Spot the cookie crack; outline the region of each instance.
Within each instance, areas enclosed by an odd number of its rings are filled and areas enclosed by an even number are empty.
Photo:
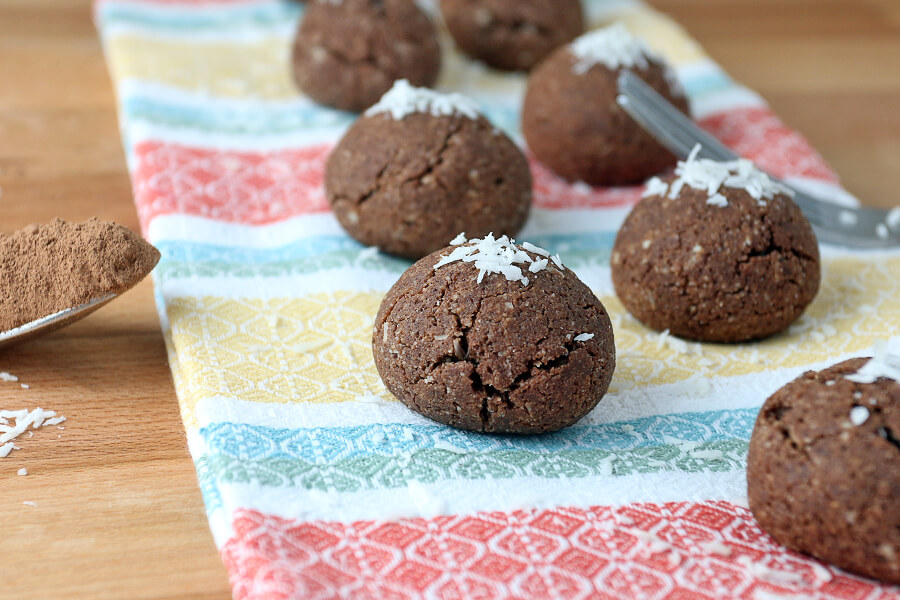
[[[499,398],[509,410],[517,408],[517,404],[511,399],[511,395],[527,380],[535,376],[538,371],[551,371],[569,363],[570,354],[576,350],[574,343],[568,343],[564,345],[565,353],[549,362],[531,361],[522,373],[515,378],[505,389],[500,389],[484,382],[476,369],[470,376],[474,391],[486,395],[482,400],[481,418],[483,427],[485,430],[492,420],[492,414],[488,407],[488,403],[491,398]]]
[[[356,205],[360,206],[370,199],[382,189],[382,180],[390,165],[390,163],[393,159],[396,153],[394,153],[385,163],[376,175],[374,183],[371,189],[370,189],[356,201]]]
[[[786,247],[778,245],[775,241],[775,237],[773,233],[774,228],[769,219],[767,214],[763,214],[760,219],[765,226],[769,238],[768,243],[766,248],[762,250],[752,250],[746,254],[743,260],[737,261],[741,264],[748,262],[751,258],[762,257],[766,257],[774,253],[779,253],[792,256],[800,262],[815,260],[812,256],[808,256],[797,248],[790,246]]]
[[[574,342],[569,342],[564,345],[565,352],[559,356],[546,363],[538,360],[531,361],[526,367],[525,371],[514,379],[507,390],[511,392],[519,388],[524,381],[534,376],[537,372],[544,371],[551,371],[557,368],[568,364],[571,353],[576,350]]]
[[[482,401],[482,406],[480,412],[480,417],[482,424],[482,430],[486,431],[491,419],[491,414],[488,407],[488,398],[484,398]]]
[[[436,153],[434,160],[429,162],[424,170],[405,179],[401,185],[409,182],[416,181],[421,185],[424,178],[434,173],[439,165],[444,163],[444,155],[449,148],[452,140],[461,130],[461,125],[457,123],[450,125]],[[444,187],[439,180],[435,179],[441,187]]]
[[[887,442],[895,447],[900,452],[900,439],[897,438],[889,427],[883,426],[884,427],[879,427],[878,432],[880,436],[884,438]]]

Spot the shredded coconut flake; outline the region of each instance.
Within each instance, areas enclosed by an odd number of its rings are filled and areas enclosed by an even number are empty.
[[[724,207],[728,205],[727,199],[723,195],[716,193],[707,199],[707,204],[720,207]]]
[[[540,272],[546,268],[548,263],[548,259],[538,259],[529,266],[529,272],[534,273]]]
[[[0,372],[0,380],[7,382],[16,382],[18,381],[18,377],[9,373],[4,371],[5,372]]]
[[[834,579],[833,575],[829,569],[815,562],[810,562],[810,566],[817,581],[824,583],[828,583]]]
[[[592,193],[593,187],[585,182],[581,181],[577,181],[571,185],[571,190],[575,193],[579,195],[586,196]]]
[[[900,336],[895,336],[888,341],[880,340],[875,345],[874,356],[867,362],[854,374],[846,375],[845,379],[858,383],[874,383],[880,378],[886,378],[900,381]]]
[[[575,335],[574,341],[578,342],[582,342],[587,341],[594,338],[596,334],[588,333],[583,333],[576,336]]]
[[[714,449],[708,449],[704,450],[692,450],[688,453],[691,457],[702,460],[719,460],[725,457],[722,451]]]
[[[709,542],[704,542],[699,544],[699,548],[705,553],[714,554],[725,557],[730,556],[732,552],[730,547],[719,541],[711,541]]]
[[[847,226],[851,226],[855,225],[858,221],[858,216],[854,211],[848,210],[842,210],[839,214],[839,220],[841,224]]]
[[[579,75],[583,75],[596,65],[601,64],[610,69],[616,69],[622,67],[634,67],[645,68],[649,67],[648,58],[658,58],[640,39],[631,34],[623,24],[617,23],[608,27],[597,29],[581,36],[572,42],[570,46],[570,51],[577,60],[573,68],[574,72]]]
[[[26,431],[30,425],[34,430],[46,425],[56,425],[66,420],[61,416],[57,417],[55,411],[47,411],[37,408],[31,411],[25,409],[19,410],[0,410],[0,454],[0,458],[8,456],[12,450],[19,448],[10,442]],[[14,424],[10,424],[10,419],[15,419]]]
[[[463,455],[467,454],[467,451],[452,444],[448,442],[439,440],[432,446],[436,449],[445,451],[450,452],[454,454]]]
[[[850,411],[849,416],[850,422],[855,426],[860,426],[865,423],[868,419],[870,415],[869,411],[866,407],[862,406],[854,406]]]
[[[369,247],[362,250],[360,250],[357,256],[357,261],[362,262],[373,258],[377,255],[379,251],[377,247]]]
[[[522,246],[525,250],[541,256],[549,258],[551,254],[546,250],[526,241],[527,242],[522,243]]]
[[[523,274],[522,268],[516,265],[528,265],[529,271],[534,273],[543,270],[547,263],[532,270],[532,266],[537,262],[523,248],[516,246],[514,241],[504,235],[497,239],[491,233],[481,239],[466,240],[464,245],[457,245],[449,254],[442,256],[434,266],[435,270],[448,264],[459,261],[473,264],[478,271],[477,280],[478,284],[482,282],[486,274],[502,274],[508,281],[519,281],[526,286],[530,283],[528,277]],[[550,255],[547,251],[528,244],[528,249],[534,253],[543,256]],[[553,256],[552,260],[561,267],[558,256]]]
[[[692,349],[692,347],[685,341],[675,337],[672,337],[669,329],[665,329],[656,338],[657,347],[661,349],[666,347],[678,353],[688,355],[695,354],[702,354],[702,350],[698,346]]]
[[[479,106],[471,99],[459,93],[444,94],[427,88],[419,88],[412,86],[405,78],[395,82],[392,88],[375,104],[365,112],[366,117],[378,114],[385,114],[398,121],[411,114],[418,113],[426,113],[435,116],[450,116],[456,114],[465,116],[471,119],[477,119],[479,115]]]
[[[25,468],[21,468],[17,471],[17,475],[20,476],[27,476],[28,474],[27,469]]]
[[[795,585],[804,582],[803,578],[800,574],[771,568],[766,565],[759,562],[754,562],[750,557],[742,556],[737,559],[738,563],[744,565],[750,574],[758,578],[763,579],[775,584],[784,585]]]
[[[29,506],[32,507],[36,507],[38,506],[36,502],[32,501],[23,501],[23,505]]]
[[[450,243],[451,246],[455,246],[464,244],[468,241],[465,235],[465,232],[462,232],[454,238]]]
[[[645,189],[642,195],[643,197],[656,196],[664,196],[668,190],[668,185],[658,177],[653,177],[647,181],[645,185]]]
[[[726,198],[720,192],[722,187],[744,190],[761,205],[765,205],[766,201],[780,194],[793,197],[793,190],[771,179],[768,175],[757,168],[751,161],[742,158],[735,161],[722,162],[696,158],[702,147],[698,144],[693,149],[686,161],[679,161],[675,170],[676,178],[669,185],[655,177],[648,182],[643,196],[664,195],[668,190],[668,196],[671,200],[676,198],[684,186],[707,192],[708,197],[707,204],[723,207],[728,205]]]
[[[889,211],[885,221],[885,222],[889,228],[896,229],[900,228],[900,207],[895,207]]]

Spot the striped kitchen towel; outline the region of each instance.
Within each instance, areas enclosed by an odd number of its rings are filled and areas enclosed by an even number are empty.
[[[458,431],[427,420],[401,406],[384,388],[374,368],[371,347],[372,321],[383,295],[410,263],[368,251],[343,233],[330,212],[322,187],[325,158],[354,116],[318,106],[294,90],[289,71],[290,43],[304,4],[277,0],[98,0],[95,13],[118,96],[121,127],[143,233],[163,252],[154,285],[181,411],[213,533],[238,598],[790,598],[900,598],[900,590],[848,574],[783,549],[757,527],[746,506],[745,457],[755,416],[767,395],[803,371],[864,353],[900,323],[900,254],[824,250],[824,279],[818,298],[790,331],[760,343],[741,345],[678,344],[648,330],[627,315],[610,287],[609,254],[617,228],[642,188],[603,189],[567,184],[533,161],[535,195],[533,215],[519,238],[553,250],[593,289],[612,315],[619,358],[610,393],[586,419],[559,433],[527,437],[489,436]],[[830,169],[801,136],[784,126],[755,93],[734,83],[675,23],[635,0],[592,0],[585,4],[592,27],[621,19],[672,62],[703,127],[774,174],[842,200],[847,198]],[[441,89],[459,91],[478,99],[489,119],[519,142],[518,110],[525,77],[493,72],[459,55],[445,35]]]

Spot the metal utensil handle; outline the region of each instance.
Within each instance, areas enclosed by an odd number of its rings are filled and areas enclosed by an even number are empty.
[[[737,160],[739,156],[673,106],[634,73],[624,69],[619,76],[617,102],[635,121],[661,144],[681,159],[685,159],[697,144],[702,145],[698,157],[721,161]],[[820,240],[832,243],[861,248],[888,248],[900,245],[900,227],[890,227],[886,224],[888,212],[870,208],[849,208],[822,201],[773,177],[777,181],[791,188],[795,193],[794,199],[815,228]]]

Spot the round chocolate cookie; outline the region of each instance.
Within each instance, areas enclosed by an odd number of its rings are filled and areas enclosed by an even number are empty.
[[[569,181],[582,181],[592,185],[621,185],[637,183],[674,165],[675,157],[660,145],[622,110],[616,102],[618,73],[623,69],[631,70],[683,112],[688,113],[688,102],[667,66],[621,26],[613,26],[586,34],[571,44],[558,49],[532,72],[529,78],[522,113],[522,130],[530,149],[543,164]]]
[[[748,454],[747,483],[750,508],[762,528],[784,546],[811,555],[849,571],[895,584],[900,584],[900,383],[883,377],[872,383],[858,383],[847,376],[866,363],[866,359],[851,359],[820,372],[808,372],[776,392],[766,401],[755,423]]]
[[[387,388],[409,408],[441,423],[472,431],[525,434],[552,431],[571,425],[592,410],[607,391],[615,366],[615,348],[610,320],[602,304],[584,284],[556,258],[529,244],[514,246],[506,237],[474,240],[430,254],[408,269],[384,298],[376,318],[373,345],[375,364]]]
[[[651,328],[694,340],[717,342],[737,342],[768,337],[788,327],[815,297],[821,277],[817,240],[808,221],[790,197],[790,191],[774,182],[745,159],[725,164],[691,157],[687,162],[679,162],[676,175],[665,180],[650,179],[643,199],[634,207],[618,233],[611,258],[612,278],[618,297],[633,316]]]
[[[412,88],[401,80],[387,95],[352,126],[329,157],[325,177],[326,192],[336,217],[349,234],[364,244],[376,246],[389,254],[416,259],[445,246],[462,230],[478,236],[490,233],[514,235],[522,227],[530,211],[532,182],[528,164],[518,147],[477,112],[475,104],[458,94],[444,95],[429,90]]]
[[[360,112],[372,105],[399,79],[407,79],[417,86],[432,86],[437,79],[440,68],[440,51],[434,26],[413,0],[318,0],[308,2],[293,46],[293,73],[295,81],[301,90],[318,103],[347,111]]]
[[[529,70],[554,50],[582,33],[584,28],[581,0],[441,0],[441,9],[446,25],[456,42],[465,53],[496,68],[506,70]]]

